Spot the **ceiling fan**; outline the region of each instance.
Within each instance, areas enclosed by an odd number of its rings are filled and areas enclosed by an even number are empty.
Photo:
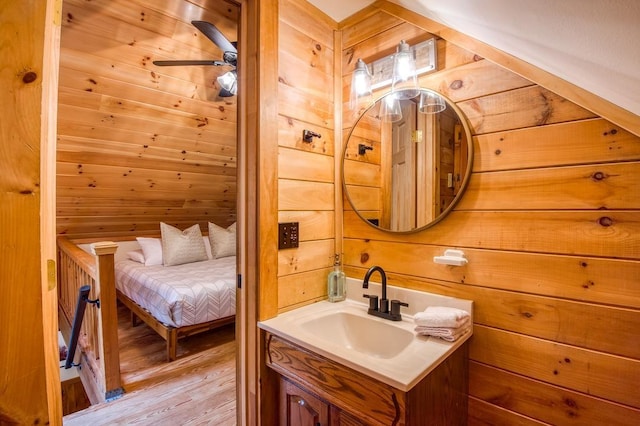
[[[204,21],[194,21],[191,22],[194,26],[223,51],[223,55],[222,60],[165,60],[153,61],[153,64],[159,66],[188,66],[199,65],[230,66],[234,69],[218,77],[217,79],[221,86],[220,97],[229,97],[237,94],[237,73],[236,69],[237,63],[237,42],[231,42],[211,23]]]

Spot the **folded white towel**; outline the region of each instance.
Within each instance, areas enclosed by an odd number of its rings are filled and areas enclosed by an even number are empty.
[[[442,339],[446,341],[453,342],[460,338],[471,330],[470,324],[462,327],[455,328],[439,327],[426,327],[418,326],[414,329],[419,335],[423,335],[437,337]]]
[[[433,306],[431,307],[427,307],[425,310],[414,315],[415,324],[419,326],[430,327],[440,327],[457,328],[466,324],[469,320],[470,316],[468,312],[461,309],[446,307]]]

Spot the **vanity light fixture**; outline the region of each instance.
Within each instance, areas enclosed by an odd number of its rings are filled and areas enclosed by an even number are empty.
[[[392,91],[402,91],[397,95],[399,99],[411,99],[415,97],[419,94],[419,88],[416,71],[416,64],[414,52],[406,41],[402,40],[397,47],[397,51],[394,56],[392,80]]]
[[[355,69],[352,75],[350,103],[350,109],[354,110],[358,109],[360,105],[367,106],[371,101],[372,90],[371,83],[371,74],[367,65],[362,59],[358,59],[356,63]]]
[[[220,96],[224,97],[228,97],[233,96],[237,94],[237,70],[233,70],[225,73],[216,78],[222,89],[220,95]]]
[[[431,38],[411,46],[404,39],[397,45],[397,52],[374,61],[368,65],[361,59],[357,59],[352,76],[349,107],[353,111],[357,111],[371,104],[373,91],[380,89],[391,84],[391,92],[402,90],[402,99],[413,99],[420,93],[417,76],[426,73],[432,72],[437,69],[436,48],[436,38]]]

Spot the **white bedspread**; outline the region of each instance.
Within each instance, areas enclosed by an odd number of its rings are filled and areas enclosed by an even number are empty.
[[[196,324],[230,316],[235,314],[236,274],[236,257],[226,257],[217,259],[174,266],[148,266],[129,260],[116,261],[115,269],[116,287],[123,293],[149,312],[161,322],[167,325],[177,327]]]

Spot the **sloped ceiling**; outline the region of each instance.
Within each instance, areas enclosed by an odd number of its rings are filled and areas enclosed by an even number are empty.
[[[614,103],[636,115],[640,115],[640,0],[482,0],[390,0],[395,3],[504,51]],[[309,0],[317,7],[339,22],[375,1],[369,0]]]

